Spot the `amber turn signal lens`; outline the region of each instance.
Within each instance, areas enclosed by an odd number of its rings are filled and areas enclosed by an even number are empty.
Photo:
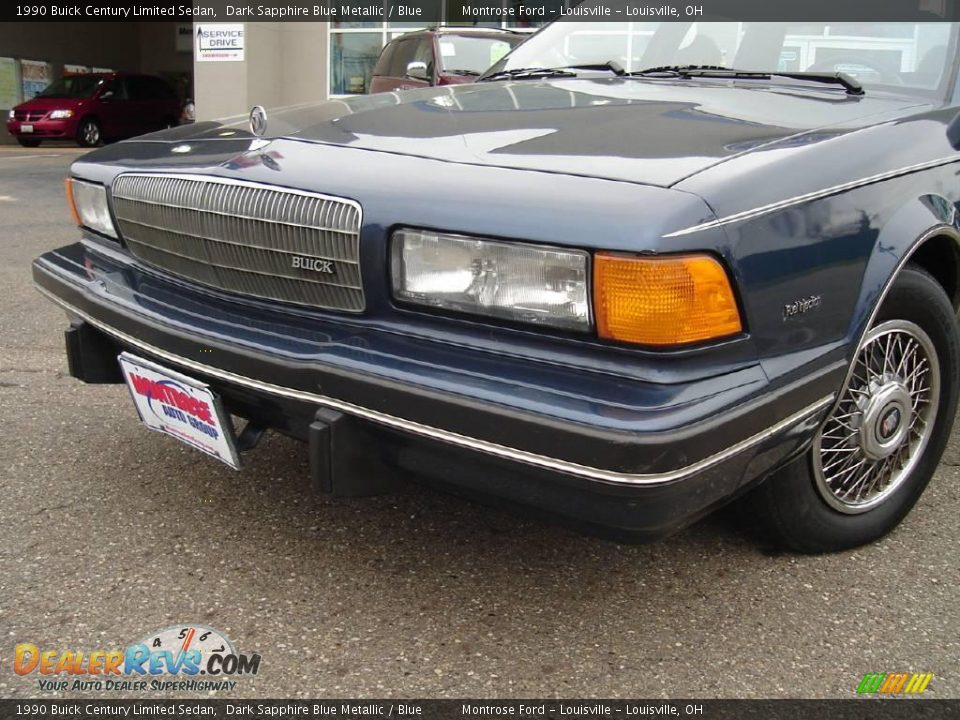
[[[68,206],[75,224],[79,226],[82,224],[80,218],[76,205],[73,193],[73,185],[72,178],[66,177],[64,181],[65,192]]]
[[[626,342],[656,346],[689,344],[732,335],[743,330],[738,308],[725,268],[715,258],[704,254],[655,257],[631,256],[600,252],[594,258],[594,306],[599,337]]]

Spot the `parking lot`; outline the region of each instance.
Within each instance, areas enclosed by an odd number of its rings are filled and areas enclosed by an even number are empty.
[[[757,537],[748,518],[727,510],[657,545],[625,546],[576,534],[556,526],[409,485],[391,496],[350,500],[311,497],[305,493],[306,455],[301,445],[269,434],[241,474],[141,427],[123,386],[86,386],[68,377],[63,349],[64,314],[33,290],[29,264],[36,255],[76,239],[63,198],[62,179],[79,151],[69,146],[34,149],[0,146],[0,493],[0,697],[38,697],[35,675],[20,678],[11,671],[14,644],[24,642],[59,651],[122,648],[161,628],[193,622],[218,628],[242,650],[262,655],[259,675],[240,679],[231,697],[851,697],[864,672],[933,672],[927,696],[960,697],[960,605],[955,597],[960,571],[960,447],[956,434],[931,485],[912,514],[893,535],[873,546],[831,556],[809,557],[776,552]]]

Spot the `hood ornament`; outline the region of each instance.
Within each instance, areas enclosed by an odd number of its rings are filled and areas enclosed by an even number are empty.
[[[256,105],[251,110],[249,118],[249,124],[251,132],[260,138],[265,133],[267,125],[267,114],[265,109],[261,105]]]

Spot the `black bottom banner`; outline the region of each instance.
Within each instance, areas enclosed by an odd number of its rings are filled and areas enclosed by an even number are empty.
[[[358,719],[383,718],[436,720],[474,720],[478,718],[534,720],[576,720],[586,718],[631,718],[635,720],[654,718],[806,719],[837,718],[853,720],[881,720],[905,718],[960,718],[960,700],[904,699],[864,699],[853,700],[448,700],[34,700],[0,700],[0,718],[269,718],[278,720],[323,718]]]

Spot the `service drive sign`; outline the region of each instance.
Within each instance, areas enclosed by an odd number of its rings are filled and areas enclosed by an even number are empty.
[[[196,40],[196,61],[244,61],[244,23],[195,23],[194,35]]]

